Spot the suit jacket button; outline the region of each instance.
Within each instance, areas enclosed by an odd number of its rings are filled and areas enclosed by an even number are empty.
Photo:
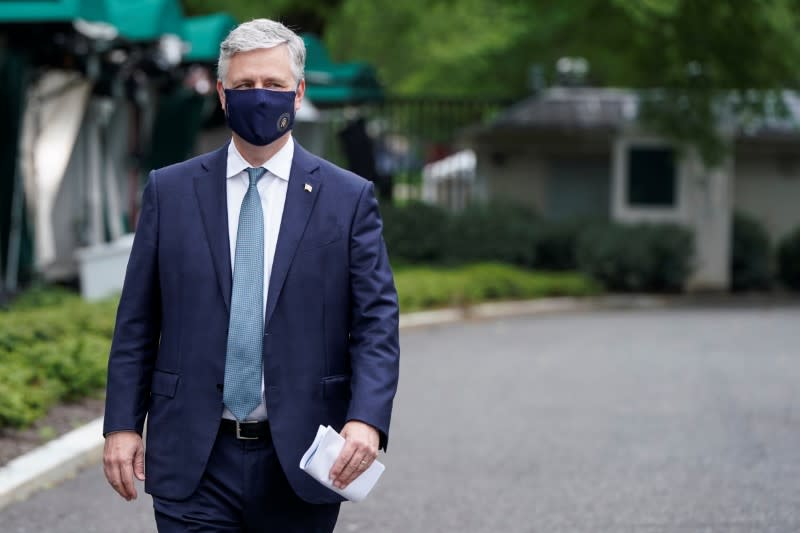
[[[218,391],[219,392],[223,392],[223,384],[217,384],[216,387]]]

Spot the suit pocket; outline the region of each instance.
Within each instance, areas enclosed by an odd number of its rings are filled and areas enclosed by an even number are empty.
[[[328,399],[349,400],[351,393],[351,380],[349,376],[330,376],[322,379],[323,393],[323,398]]]
[[[175,395],[179,379],[179,375],[154,369],[151,387],[151,394],[173,398]]]
[[[323,247],[338,241],[342,238],[342,230],[340,226],[333,226],[320,233],[309,235],[301,241],[298,248],[298,252],[308,251]]]

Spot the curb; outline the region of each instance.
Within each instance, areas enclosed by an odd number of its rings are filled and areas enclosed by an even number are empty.
[[[583,312],[597,310],[639,310],[665,308],[682,302],[680,298],[659,297],[647,295],[617,295],[613,296],[587,297],[584,298],[568,297],[543,298],[534,300],[490,302],[464,307],[400,314],[400,329],[406,329],[444,325],[469,320],[481,320],[511,317],[572,312]]]
[[[0,510],[11,503],[25,499],[36,491],[61,482],[75,475],[83,468],[99,461],[102,456],[103,443],[102,430],[103,418],[101,417],[11,461],[0,470]]]
[[[13,460],[0,469],[0,510],[12,503],[25,499],[38,490],[50,487],[76,475],[81,469],[101,461],[104,442],[102,434],[103,418],[101,417]],[[471,320],[481,320],[520,316],[601,310],[639,310],[664,308],[683,304],[682,298],[659,297],[644,295],[625,295],[582,298],[562,297],[520,301],[493,302],[460,308],[452,308],[401,314],[400,319],[400,330],[451,324]]]

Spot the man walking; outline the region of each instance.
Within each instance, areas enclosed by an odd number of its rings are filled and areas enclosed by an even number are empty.
[[[124,499],[136,498],[134,477],[145,481],[145,490],[152,495],[159,532],[211,531],[332,532],[342,499],[298,468],[300,458],[321,425],[332,425],[347,441],[330,474],[336,487],[345,487],[373,462],[380,448],[386,448],[393,399],[397,388],[399,352],[397,296],[382,236],[382,226],[372,184],[307,152],[290,136],[295,114],[304,96],[305,47],[301,38],[279,23],[260,18],[236,27],[221,45],[217,89],[232,132],[232,141],[219,150],[151,173],[143,194],[141,215],[125,280],[109,362],[105,423],[104,471],[110,484]],[[141,436],[147,415],[147,452]]]

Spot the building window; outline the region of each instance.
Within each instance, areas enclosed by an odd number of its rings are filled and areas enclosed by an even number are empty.
[[[676,203],[676,174],[674,149],[668,148],[639,147],[631,147],[628,152],[627,203],[632,206],[659,207],[674,207]]]

